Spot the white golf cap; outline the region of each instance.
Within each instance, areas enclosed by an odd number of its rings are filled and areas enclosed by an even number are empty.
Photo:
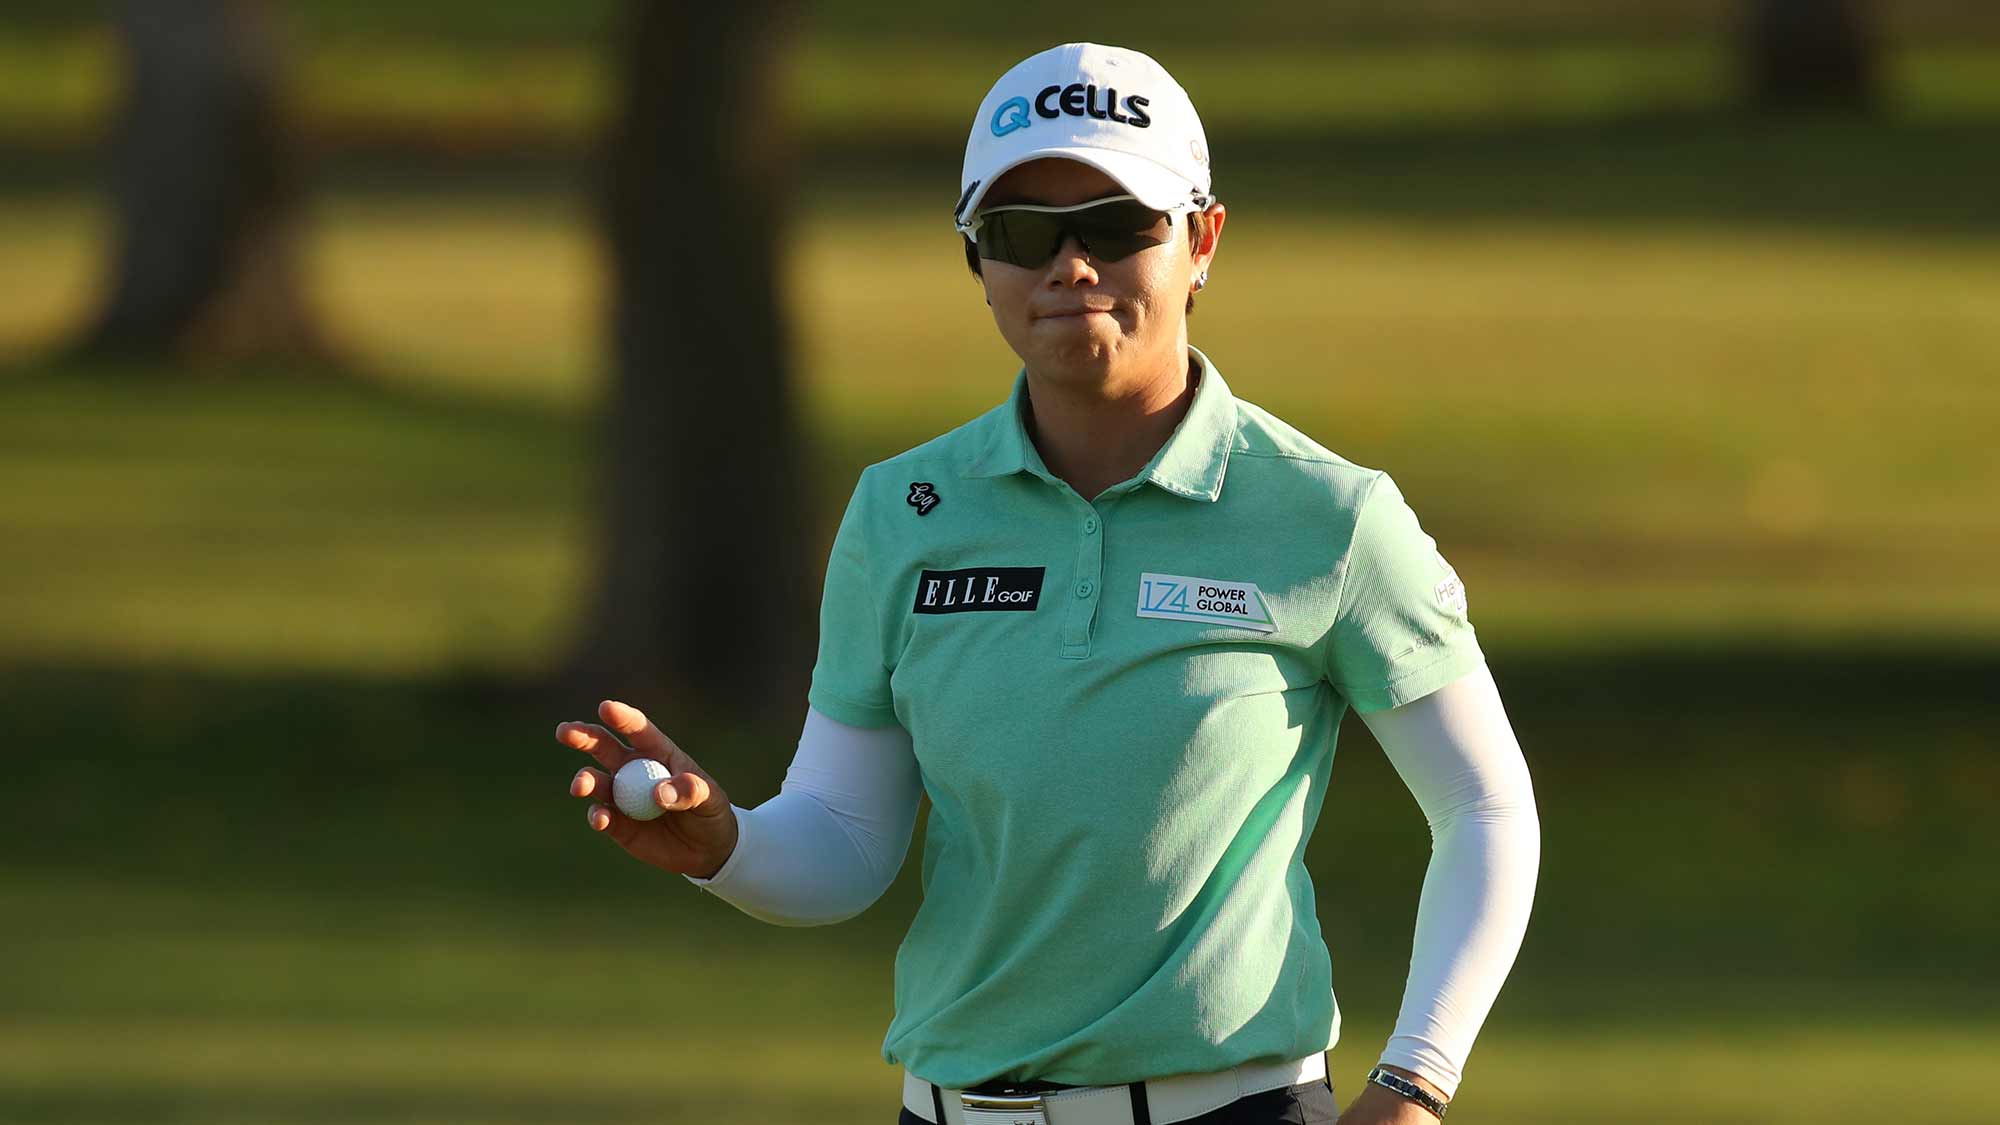
[[[969,134],[953,225],[963,232],[991,184],[1014,166],[1042,157],[1068,157],[1100,169],[1146,205],[1163,210],[1188,202],[1209,203],[1210,167],[1204,131],[1186,91],[1153,58],[1136,50],[1093,43],[1065,43],[1030,56],[1007,71],[984,97]]]

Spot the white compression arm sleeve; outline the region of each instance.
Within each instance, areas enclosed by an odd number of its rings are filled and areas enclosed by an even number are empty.
[[[1517,955],[1527,925],[1539,869],[1540,829],[1529,773],[1488,667],[1484,664],[1433,693],[1402,706],[1361,716],[1426,815],[1432,835],[1432,856],[1420,895],[1409,975],[1396,1026],[1379,1061],[1418,1073],[1451,1096],[1458,1086],[1467,1055]]]
[[[908,733],[899,725],[873,729],[845,725],[809,707],[795,757],[778,795],[750,810],[732,804],[739,826],[739,840],[729,859],[711,878],[684,877],[755,918],[778,925],[805,926],[839,922],[858,915],[881,896],[900,871],[912,837],[922,790],[920,772]]]

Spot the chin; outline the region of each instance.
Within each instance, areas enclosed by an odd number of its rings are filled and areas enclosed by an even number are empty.
[[[1118,350],[1115,340],[1107,340],[1093,333],[1087,336],[1081,334],[1067,341],[1040,341],[1041,346],[1035,349],[1037,370],[1051,376],[1101,382],[1114,363]]]

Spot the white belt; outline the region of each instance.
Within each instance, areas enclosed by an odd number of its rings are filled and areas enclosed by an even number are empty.
[[[1130,1089],[1124,1085],[1081,1086],[1035,1094],[986,1095],[949,1088],[941,1088],[946,1125],[1133,1125]],[[1327,1073],[1324,1053],[1315,1053],[1300,1059],[1280,1062],[1251,1062],[1223,1071],[1178,1075],[1144,1081],[1149,1115],[1154,1125],[1164,1125],[1204,1114],[1250,1094],[1320,1079]],[[927,1123],[936,1121],[931,1084],[904,1068],[903,1106]]]

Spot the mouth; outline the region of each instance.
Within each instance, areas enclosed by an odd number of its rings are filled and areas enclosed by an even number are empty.
[[[1089,308],[1062,312],[1043,314],[1037,319],[1058,319],[1079,318],[1094,315],[1111,315],[1111,309]]]

